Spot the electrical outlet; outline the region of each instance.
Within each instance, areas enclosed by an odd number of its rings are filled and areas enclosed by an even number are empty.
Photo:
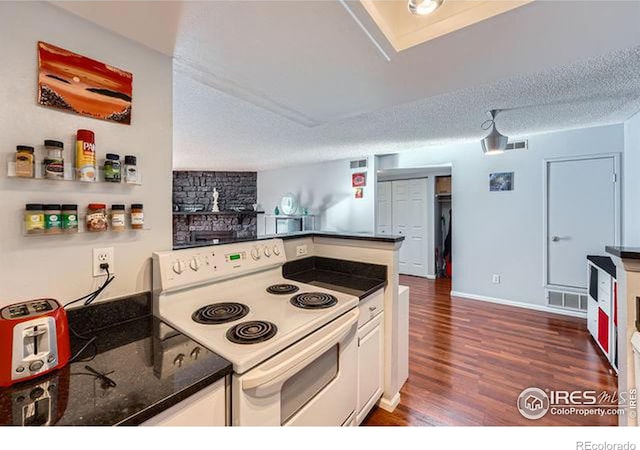
[[[493,284],[500,284],[501,282],[501,276],[497,274],[493,274],[492,279]]]
[[[106,248],[93,248],[93,277],[97,277],[102,276],[107,274],[106,270],[100,268],[100,264],[107,263],[109,266],[109,273],[113,275],[115,273],[114,250],[113,246]]]
[[[304,245],[298,245],[296,248],[296,256],[302,256],[307,255],[308,251],[308,249],[306,244],[302,244]]]

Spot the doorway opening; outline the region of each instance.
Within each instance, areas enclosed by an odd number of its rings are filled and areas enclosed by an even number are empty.
[[[452,231],[451,221],[452,215],[452,185],[451,164],[437,166],[391,169],[385,169],[377,171],[376,210],[376,232],[380,234],[401,235],[406,237],[399,251],[399,273],[433,279],[437,277],[452,277],[453,272]]]

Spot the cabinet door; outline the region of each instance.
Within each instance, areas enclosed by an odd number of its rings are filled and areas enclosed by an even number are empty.
[[[604,351],[608,354],[609,348],[609,318],[607,314],[603,310],[599,308],[598,311],[598,341],[602,347]]]
[[[186,399],[174,406],[143,423],[142,426],[225,426],[227,414],[225,378],[223,378],[212,385]]]
[[[384,362],[384,338],[382,318],[385,314],[380,314],[373,320],[359,330],[358,341],[358,372],[357,409],[357,422],[359,425],[383,393],[384,374],[383,370]]]
[[[589,333],[596,339],[598,338],[598,313],[599,309],[598,306],[598,302],[589,296],[587,300],[587,325]]]

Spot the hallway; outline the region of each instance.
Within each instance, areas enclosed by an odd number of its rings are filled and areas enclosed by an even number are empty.
[[[585,320],[519,308],[450,297],[450,279],[431,280],[401,275],[400,284],[410,286],[410,360],[409,379],[401,391],[402,400],[393,414],[376,407],[363,424],[376,426],[385,425],[611,425],[617,425],[617,416],[547,415],[538,420],[529,420],[521,416],[516,407],[517,397],[523,389],[530,387],[555,390],[577,390],[616,391],[617,380],[599,354],[587,331]]]

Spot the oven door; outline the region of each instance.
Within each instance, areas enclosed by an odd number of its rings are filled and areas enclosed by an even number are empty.
[[[253,369],[241,375],[234,375],[232,390],[232,406],[233,426],[335,426],[350,425],[349,420],[356,408],[357,374],[357,348],[355,340],[359,313],[357,307]]]

